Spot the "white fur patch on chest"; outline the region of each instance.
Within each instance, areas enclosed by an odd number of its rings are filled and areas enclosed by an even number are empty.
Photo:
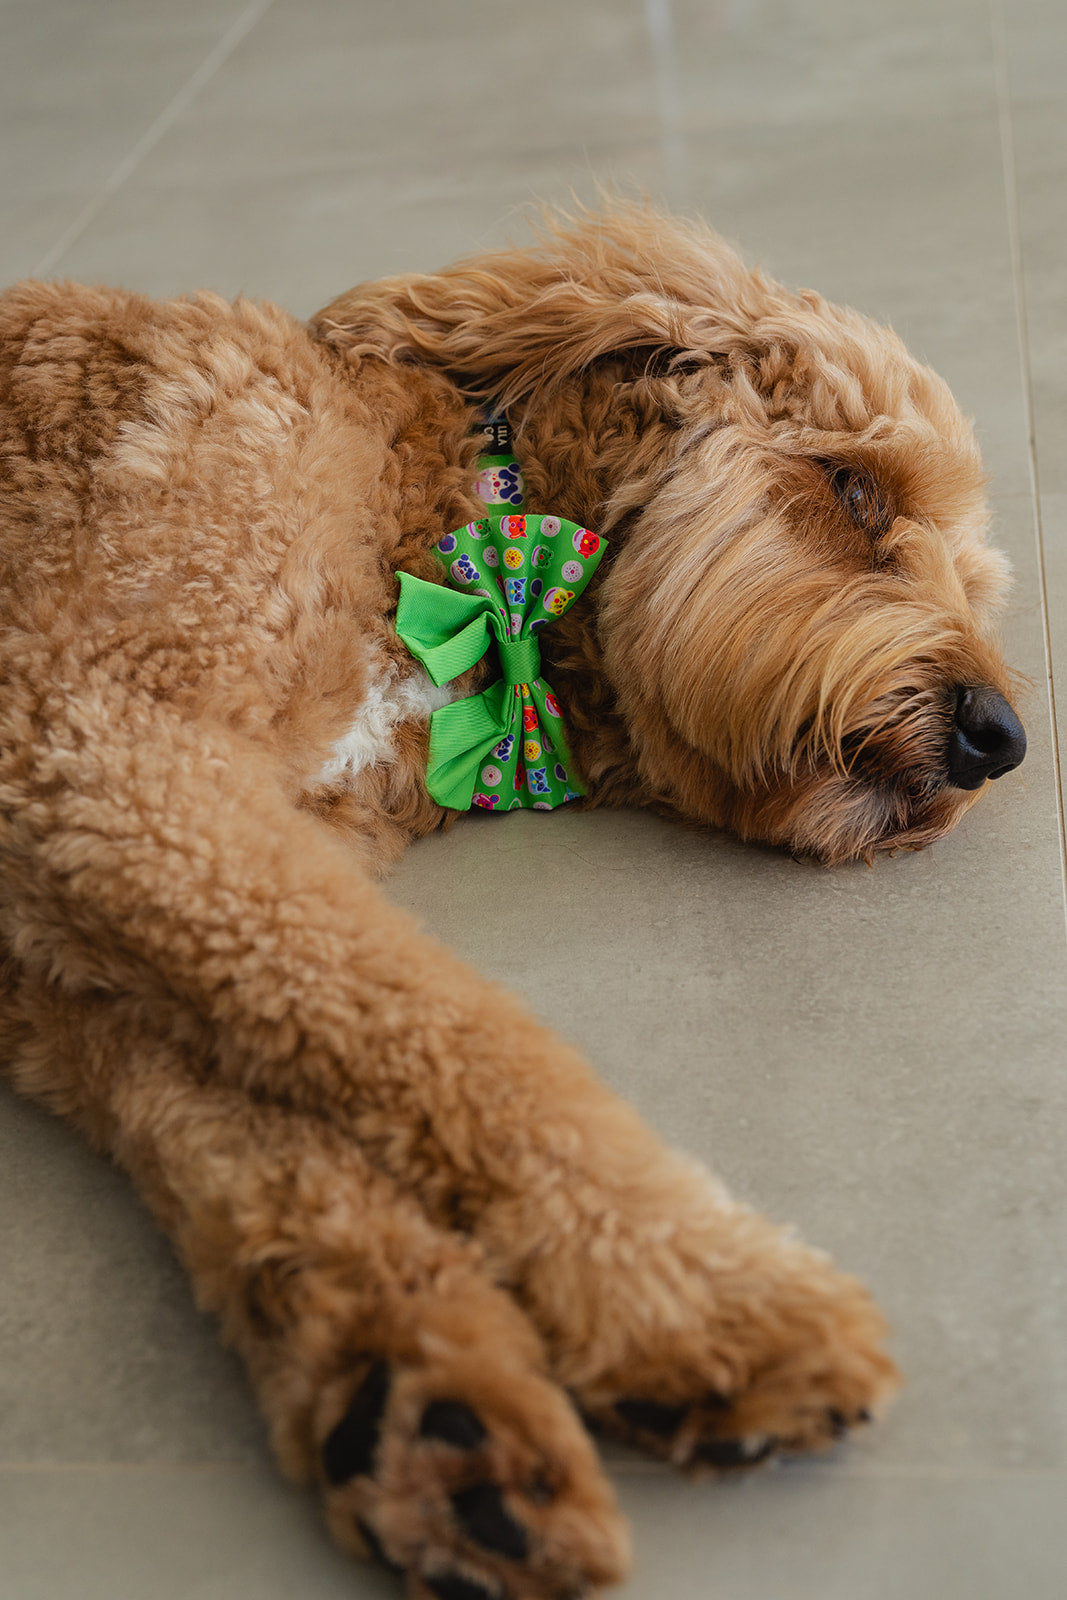
[[[317,775],[317,783],[344,783],[368,767],[393,760],[395,755],[394,733],[398,724],[413,719],[428,721],[432,712],[450,703],[453,697],[450,685],[436,686],[420,665],[401,679],[384,670],[373,679],[350,727],[333,746],[331,754]]]

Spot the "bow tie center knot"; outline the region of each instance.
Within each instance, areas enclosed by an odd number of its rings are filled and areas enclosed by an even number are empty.
[[[504,680],[509,686],[532,682],[540,676],[541,658],[538,640],[532,636],[516,640],[500,641],[498,647]]]

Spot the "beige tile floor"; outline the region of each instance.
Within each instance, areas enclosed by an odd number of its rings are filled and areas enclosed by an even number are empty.
[[[1067,1056],[1062,818],[1056,772],[1053,670],[1067,663],[1067,115],[1067,9],[1046,0],[502,0],[0,0],[0,279],[51,272],[169,293],[203,285],[273,297],[303,315],[358,278],[438,263],[505,234],[528,199],[635,182],[665,202],[702,211],[774,270],[890,320],[952,383],[977,425],[990,468],[998,531],[1019,576],[1005,631],[1011,658],[1029,677],[1030,757],[943,843],[924,855],[830,873],[634,815],[474,820],[409,855],[391,890],[438,932],[574,1032],[602,1069],[669,1137],[712,1161],[744,1195],[825,1245],[873,1284],[892,1315],[909,1386],[889,1422],[828,1461],[787,1466],[742,1483],[688,1485],[619,1452],[611,1461],[640,1555],[627,1600],[1057,1600],[1067,1592],[1066,1204]],[[125,1183],[39,1111],[0,1098],[0,1595],[5,1600],[276,1600],[391,1595],[390,1580],[344,1562],[325,1541],[314,1504],[276,1480],[239,1369],[221,1350]],[[530,968],[519,953],[521,891],[532,879],[552,893],[551,944]],[[1067,737],[1067,689],[1061,686],[1059,737]]]

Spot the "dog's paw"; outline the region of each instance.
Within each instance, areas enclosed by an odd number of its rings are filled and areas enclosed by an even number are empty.
[[[332,1532],[343,1547],[372,1557],[408,1579],[416,1600],[570,1600],[623,1577],[628,1555],[626,1531],[585,1430],[566,1397],[546,1379],[522,1366],[463,1358],[422,1366],[391,1366],[382,1358],[369,1358],[347,1393],[334,1389],[324,1406],[320,1449],[321,1475]]]
[[[899,1384],[899,1373],[885,1349],[886,1324],[863,1285],[834,1269],[825,1257],[767,1230],[768,1249],[733,1270],[715,1262],[701,1275],[690,1270],[684,1300],[671,1318],[647,1319],[631,1328],[626,1355],[586,1384],[574,1386],[575,1397],[591,1421],[629,1442],[685,1468],[730,1471],[754,1467],[779,1454],[823,1450],[882,1413]],[[702,1327],[697,1309],[705,1301]]]
[[[756,1371],[732,1393],[710,1389],[689,1400],[665,1401],[644,1395],[624,1396],[612,1402],[607,1416],[602,1402],[595,1418],[620,1438],[689,1470],[729,1472],[754,1468],[783,1453],[816,1452],[829,1448],[853,1429],[870,1423],[896,1384],[883,1367],[852,1383],[842,1382],[839,1374],[796,1370],[787,1363]]]

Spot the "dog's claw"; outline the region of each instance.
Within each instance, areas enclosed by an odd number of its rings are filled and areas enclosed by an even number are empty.
[[[693,1464],[710,1466],[720,1471],[729,1471],[752,1468],[769,1459],[775,1453],[779,1442],[773,1438],[753,1442],[743,1439],[713,1438],[702,1440],[696,1445],[692,1458]]]

